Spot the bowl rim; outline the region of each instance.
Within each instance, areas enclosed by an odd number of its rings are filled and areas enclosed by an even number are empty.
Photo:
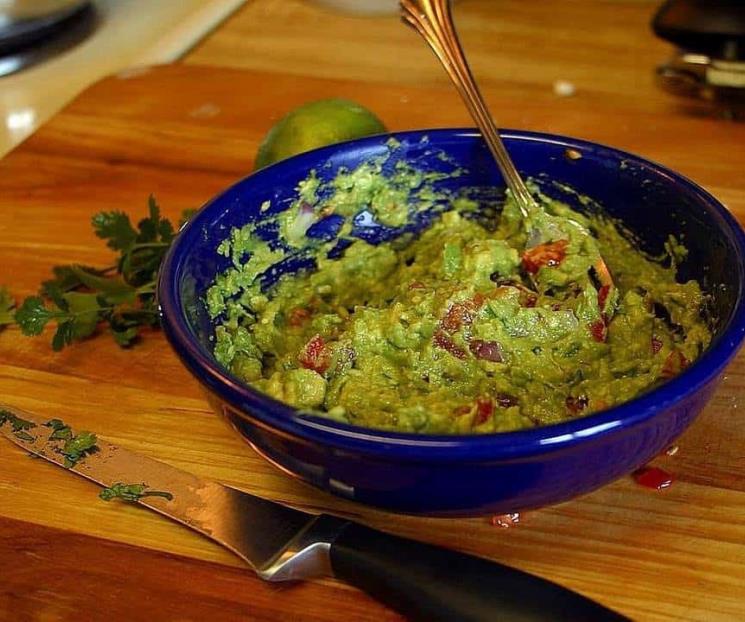
[[[526,430],[474,435],[430,435],[363,428],[320,417],[308,417],[297,410],[252,388],[233,377],[216,362],[191,333],[183,309],[179,282],[191,246],[188,241],[199,236],[202,227],[213,219],[215,210],[224,211],[223,197],[250,179],[275,176],[288,168],[300,167],[307,169],[340,151],[378,146],[392,137],[402,142],[419,140],[426,135],[432,146],[444,141],[481,139],[481,134],[475,128],[439,128],[387,133],[328,146],[298,155],[250,174],[208,201],[177,236],[161,267],[158,284],[158,298],[162,324],[167,338],[180,359],[198,380],[252,424],[294,438],[336,449],[413,461],[467,461],[513,459],[568,449],[591,438],[596,439],[618,430],[642,424],[675,404],[692,396],[716,379],[739,349],[745,336],[745,233],[739,223],[720,201],[694,182],[662,165],[625,151],[586,140],[541,132],[501,129],[500,134],[506,142],[525,141],[548,143],[580,151],[604,154],[625,160],[671,180],[693,199],[707,207],[707,215],[715,217],[715,223],[734,243],[737,252],[738,290],[732,314],[716,340],[705,353],[680,375],[630,401],[582,418]]]

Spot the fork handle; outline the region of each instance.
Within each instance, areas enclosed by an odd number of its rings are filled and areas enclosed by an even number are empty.
[[[488,146],[491,151],[506,182],[525,218],[532,212],[535,201],[520,176],[506,149],[471,71],[459,41],[453,22],[449,0],[400,0],[404,21],[416,29],[436,54],[461,96],[471,115],[476,122]]]

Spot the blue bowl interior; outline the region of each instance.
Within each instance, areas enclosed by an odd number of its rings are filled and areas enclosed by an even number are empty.
[[[564,201],[582,211],[597,208],[580,201],[575,191],[590,198],[611,216],[622,220],[643,250],[660,256],[670,233],[675,236],[689,249],[688,257],[680,266],[680,279],[697,279],[710,296],[710,317],[716,340],[725,332],[742,294],[743,272],[742,232],[737,224],[707,193],[678,175],[635,156],[592,143],[542,134],[506,131],[501,134],[521,174],[536,181],[544,193]],[[212,325],[200,300],[216,275],[228,267],[228,259],[217,254],[215,249],[233,228],[260,221],[287,209],[296,197],[295,187],[314,169],[322,180],[334,178],[340,167],[353,168],[371,158],[388,154],[388,136],[379,136],[308,153],[250,175],[207,205],[179,235],[178,264],[175,269],[181,304],[190,335],[200,343],[204,353],[211,357]],[[504,198],[503,181],[480,135],[472,130],[436,130],[395,134],[401,144],[391,165],[400,157],[426,170],[451,171],[456,163],[467,173],[438,183],[439,187],[457,194],[465,188],[478,188],[478,196],[489,208],[497,208]],[[354,235],[376,244],[400,235],[402,231],[379,226],[363,212],[355,221]],[[314,265],[307,258],[300,256],[287,258],[263,277],[268,287],[281,275]],[[336,236],[340,222],[333,216],[313,226],[310,235],[328,239]],[[423,212],[404,229],[416,232],[427,226],[436,215]],[[277,240],[277,227],[270,222],[258,227],[259,234],[269,241]],[[271,201],[271,208],[262,214],[259,207],[266,201]],[[580,154],[580,158],[567,157],[568,148]]]

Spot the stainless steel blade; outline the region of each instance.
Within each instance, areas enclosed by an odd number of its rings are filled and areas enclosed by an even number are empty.
[[[136,502],[208,537],[227,548],[243,559],[264,578],[271,580],[289,580],[329,575],[328,551],[335,532],[345,521],[327,516],[315,516],[238,490],[210,480],[205,480],[156,460],[132,452],[97,438],[95,451],[86,455],[70,468],[65,467],[64,440],[49,439],[54,429],[47,426],[48,421],[39,419],[27,412],[0,404],[0,433],[18,446],[63,468],[105,487],[117,484],[144,484],[148,490],[171,493],[172,499],[156,496],[145,496]],[[15,418],[28,422],[29,426],[18,425]]]

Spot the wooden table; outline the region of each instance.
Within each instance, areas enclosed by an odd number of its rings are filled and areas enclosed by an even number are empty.
[[[639,620],[741,620],[745,613],[745,427],[737,422],[745,393],[745,359],[734,362],[712,403],[679,442],[680,452],[658,461],[677,477],[671,488],[658,492],[645,489],[626,478],[580,499],[524,515],[510,530],[493,526],[488,518],[449,520],[396,516],[335,499],[291,479],[255,455],[210,412],[200,389],[171,353],[160,332],[151,332],[133,350],[120,350],[104,335],[52,354],[47,336],[30,340],[11,328],[0,335],[0,399],[44,416],[62,418],[76,427],[91,429],[110,440],[188,470],[285,502],[347,515],[377,527],[499,560],[574,588]],[[123,209],[135,217],[144,213],[147,194],[155,193],[169,216],[198,205],[251,169],[253,155],[263,134],[283,112],[304,101],[329,96],[348,96],[374,109],[392,129],[469,124],[456,96],[437,80],[422,86],[402,82],[319,78],[290,73],[229,70],[186,65],[134,72],[111,78],[93,87],[0,163],[0,283],[7,283],[18,297],[33,293],[55,263],[106,264],[109,254],[88,226],[90,216],[101,209]],[[395,620],[399,617],[352,589],[329,580],[282,587],[262,583],[225,551],[185,529],[136,507],[98,501],[96,487],[5,444],[0,449],[0,620]],[[579,90],[575,97],[559,99],[547,88],[513,86],[506,90],[488,85],[486,95],[498,105],[501,125],[552,131],[605,142],[649,156],[690,176],[723,199],[740,219],[745,219],[745,127],[683,114],[663,98],[646,110],[641,101]]]

